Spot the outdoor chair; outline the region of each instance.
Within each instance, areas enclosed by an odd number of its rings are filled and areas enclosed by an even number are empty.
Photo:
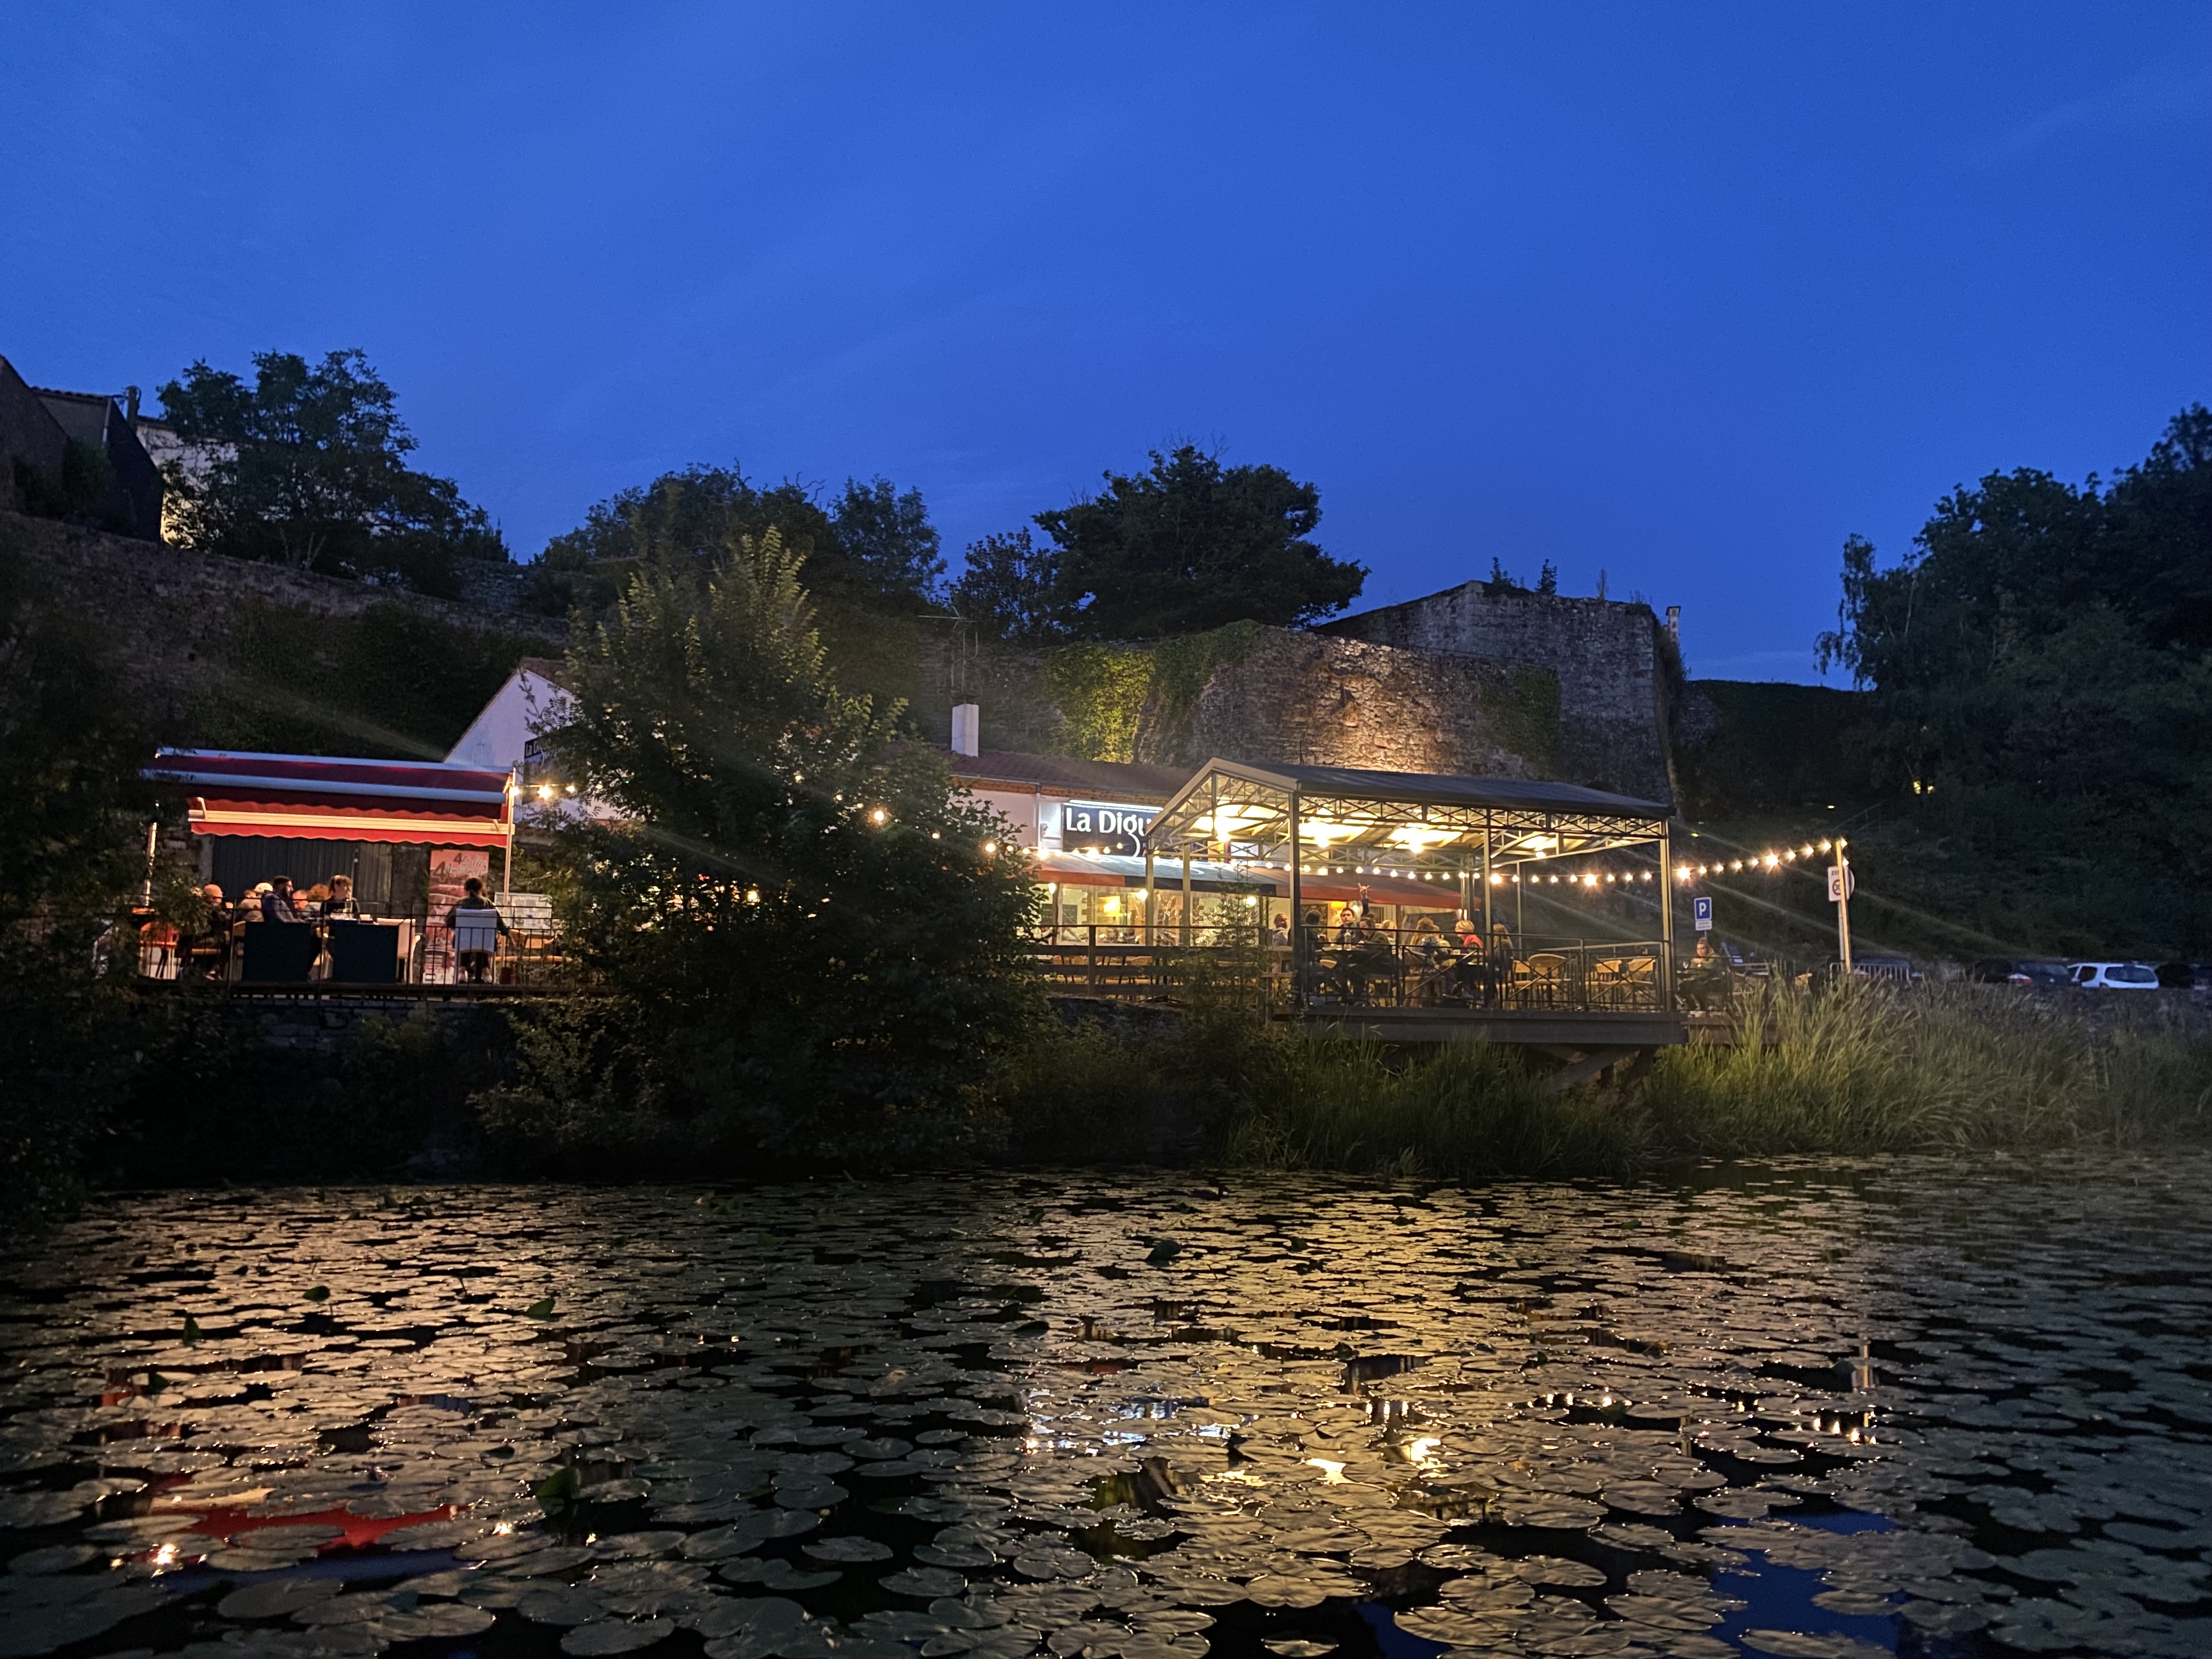
[[[478,954],[489,958],[496,952],[498,943],[498,927],[496,921],[487,913],[481,920],[465,912],[456,915],[453,933],[455,981],[459,983],[465,971],[464,958],[470,954]],[[487,979],[490,976],[487,963]]]
[[[1555,952],[1536,952],[1528,957],[1526,965],[1529,998],[1533,1006],[1549,1009],[1565,1006],[1567,988],[1566,957]]]

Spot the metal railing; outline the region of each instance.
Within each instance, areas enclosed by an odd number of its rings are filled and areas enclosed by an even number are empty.
[[[1148,945],[1136,927],[1094,925],[1041,927],[1030,935],[1030,957],[1049,989],[1133,1000],[1172,994],[1211,958],[1216,970],[1257,977],[1275,1005],[1310,1007],[1391,1007],[1543,1012],[1662,1012],[1669,1006],[1659,941],[1534,938],[1467,945],[1434,932],[1400,929],[1310,932],[1302,969],[1286,933],[1246,927],[1194,927],[1188,945],[1176,929],[1162,927]]]
[[[143,980],[222,984],[253,988],[366,988],[381,987],[542,987],[556,980],[566,962],[556,936],[514,927],[495,936],[495,949],[483,954],[455,951],[453,930],[418,913],[354,921],[285,922],[245,921],[197,933],[157,921],[136,922],[137,975]]]

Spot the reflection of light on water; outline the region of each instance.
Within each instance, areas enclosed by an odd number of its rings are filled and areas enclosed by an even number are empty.
[[[1407,1443],[1405,1449],[1408,1461],[1418,1465],[1431,1462],[1442,1443],[1441,1438],[1435,1437],[1420,1437]]]
[[[153,1565],[156,1573],[173,1568],[178,1559],[178,1551],[174,1543],[164,1543],[155,1550],[153,1559]]]
[[[1343,1462],[1312,1456],[1305,1461],[1308,1465],[1320,1468],[1323,1474],[1325,1484],[1343,1484],[1346,1480],[1344,1472],[1347,1465]]]

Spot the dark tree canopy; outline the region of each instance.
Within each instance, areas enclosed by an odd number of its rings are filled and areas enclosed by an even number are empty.
[[[945,568],[937,532],[918,489],[898,492],[890,481],[879,476],[865,485],[849,477],[830,512],[838,553],[860,579],[864,587],[883,598],[922,602],[935,592]]]
[[[991,535],[969,544],[963,574],[946,595],[955,611],[993,636],[1019,643],[1043,643],[1063,636],[1066,630],[1056,605],[1058,562],[1052,549],[1038,547],[1026,526],[1012,532]]]
[[[711,561],[775,529],[783,547],[805,561],[810,586],[828,598],[898,605],[926,602],[943,569],[937,533],[919,490],[899,491],[888,479],[848,480],[826,509],[806,486],[791,479],[769,487],[754,484],[738,468],[694,465],[623,491],[590,508],[583,525],[550,543],[535,572],[548,608],[606,604],[626,578],[622,562]]]
[[[448,596],[459,592],[455,566],[459,561],[507,562],[506,546],[482,509],[464,501],[453,481],[410,470],[405,460],[416,444],[397,412],[394,396],[359,350],[340,350],[312,366],[301,356],[272,351],[254,354],[254,382],[200,361],[160,389],[166,418],[181,437],[216,457],[198,481],[173,464],[167,474],[179,535],[188,546],[333,574],[377,578],[396,573],[421,591]]]
[[[1100,640],[1153,638],[1206,630],[1244,619],[1285,626],[1306,623],[1341,609],[1359,593],[1367,571],[1356,562],[1333,558],[1310,539],[1321,517],[1318,489],[1269,465],[1224,467],[1218,458],[1187,444],[1168,453],[1152,452],[1150,470],[1133,476],[1107,472],[1103,493],[1034,519],[1054,539],[1052,614],[1059,629],[1071,637]]]
[[[2212,413],[2195,404],[2175,417],[2148,458],[2104,489],[2094,477],[2079,488],[2034,469],[1992,475],[1942,500],[1904,562],[1883,569],[1870,543],[1854,536],[1844,545],[1839,628],[1820,640],[1820,654],[1874,690],[1881,782],[1936,800],[1925,812],[1954,853],[2010,878],[2038,869],[2079,891],[2106,883],[2197,896],[2161,906],[2177,943],[2212,887],[2212,860],[2199,828],[2212,811]],[[2122,940],[2075,934],[2078,948],[2124,948]]]

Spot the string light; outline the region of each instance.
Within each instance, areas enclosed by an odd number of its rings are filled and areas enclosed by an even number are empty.
[[[1687,884],[1694,879],[1729,873],[1777,873],[1814,858],[1816,852],[1822,854],[1840,853],[1848,846],[1847,841],[1822,839],[1816,846],[1809,842],[1796,847],[1755,853],[1747,857],[1692,866],[1686,863],[1676,866],[1674,875],[1679,883]]]

